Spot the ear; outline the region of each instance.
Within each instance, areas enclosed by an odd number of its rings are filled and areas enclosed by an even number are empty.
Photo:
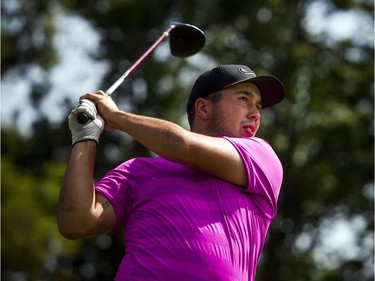
[[[203,120],[207,120],[209,117],[209,101],[203,98],[198,98],[195,103],[195,107],[196,115],[197,117]]]

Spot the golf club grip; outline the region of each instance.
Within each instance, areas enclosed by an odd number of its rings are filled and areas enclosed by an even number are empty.
[[[77,114],[77,122],[81,124],[82,125],[86,124],[88,122],[89,118],[89,117],[86,113],[82,112],[81,112]]]

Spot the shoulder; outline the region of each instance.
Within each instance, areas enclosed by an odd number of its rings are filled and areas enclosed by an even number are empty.
[[[238,151],[243,161],[247,171],[248,183],[246,191],[253,194],[258,195],[265,200],[259,199],[256,203],[260,210],[269,218],[273,218],[277,210],[277,201],[281,187],[283,176],[283,167],[278,157],[271,146],[267,141],[260,138],[251,137],[253,138],[226,138]]]
[[[255,171],[255,170],[259,172],[262,171],[262,173],[269,174],[278,175],[277,178],[281,178],[282,172],[282,165],[277,155],[271,146],[266,140],[259,138],[255,137],[249,138],[229,138],[225,137],[237,150],[245,164],[246,168]]]
[[[263,153],[267,152],[276,155],[273,149],[269,143],[265,140],[257,137],[247,138],[237,138],[223,137],[227,140],[233,144],[231,145],[236,146],[237,150],[244,151],[250,153],[258,153],[256,152]]]

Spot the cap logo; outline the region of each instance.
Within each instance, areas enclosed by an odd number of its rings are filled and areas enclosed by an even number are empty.
[[[243,67],[240,67],[239,70],[240,73],[247,74],[251,74],[251,72],[247,69]]]

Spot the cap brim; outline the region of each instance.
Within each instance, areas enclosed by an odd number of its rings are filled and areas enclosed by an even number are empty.
[[[278,103],[284,99],[285,95],[285,90],[283,85],[281,81],[275,77],[271,75],[261,75],[263,76],[258,76],[248,80],[247,81],[251,82],[257,85],[260,90],[262,98],[262,108],[266,108],[274,105]]]

